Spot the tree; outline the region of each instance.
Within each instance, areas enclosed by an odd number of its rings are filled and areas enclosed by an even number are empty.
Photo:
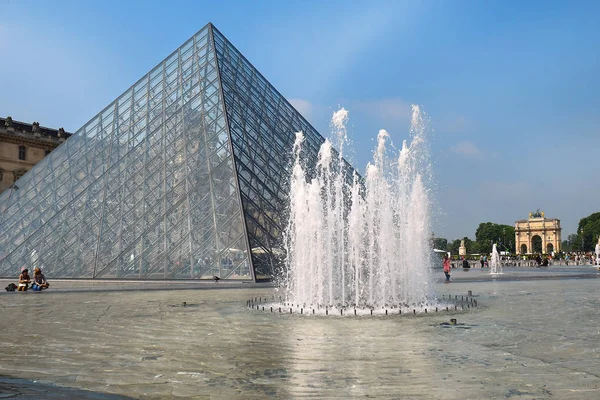
[[[436,249],[448,251],[448,240],[444,238],[433,238],[433,245],[434,249]]]
[[[463,237],[462,241],[463,240],[464,240],[467,253],[468,254],[476,253],[477,249],[476,244],[472,240],[467,237]],[[457,239],[452,242],[452,243],[448,245],[448,251],[450,251],[452,255],[457,255],[459,252],[459,248],[461,243],[461,239]]]
[[[568,234],[567,240],[562,241],[562,251],[568,252],[575,251],[579,248],[575,245],[578,243],[580,244],[580,242],[578,242],[578,235],[574,234],[570,234],[569,236]]]
[[[468,253],[471,254],[480,254],[485,253],[485,249],[484,251],[480,250],[485,246],[482,246],[482,244],[476,241],[471,241]]]
[[[536,235],[532,237],[531,241],[532,245],[531,244],[533,253],[537,253],[541,254],[544,252],[542,247],[542,238],[538,235]]]
[[[593,251],[600,235],[600,212],[597,212],[581,219],[578,226],[577,235],[577,240],[573,242],[572,250],[577,251],[583,249],[585,251]],[[581,244],[583,239],[583,245]]]
[[[448,245],[448,251],[452,252],[451,253],[451,254],[456,255],[458,254],[461,240],[459,239],[457,239],[452,242],[452,243]]]
[[[476,241],[479,252],[484,253],[491,253],[492,249],[493,243],[497,243],[497,249],[500,251],[508,251],[514,253],[515,251],[514,245],[515,231],[513,226],[506,225],[489,222],[480,223],[480,224],[476,231]]]

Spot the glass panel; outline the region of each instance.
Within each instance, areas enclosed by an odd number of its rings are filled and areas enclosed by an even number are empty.
[[[15,183],[18,188],[0,194],[0,277],[14,278],[22,265],[41,265],[49,278],[191,279],[219,277],[229,279],[270,278],[280,264],[282,224],[286,221],[285,210],[289,166],[296,131],[302,130],[306,137],[304,153],[314,162],[323,139],[228,41],[211,25],[205,27],[139,80]]]
[[[0,222],[4,228],[0,234],[0,276],[13,277],[19,272],[17,265],[30,265],[33,256],[49,278],[194,279],[210,274],[223,273],[220,254],[232,246],[247,249],[238,194],[230,182],[234,180],[233,162],[227,146],[228,141],[213,44],[206,26],[72,136],[35,167],[18,182],[19,190],[7,191],[1,197],[6,205],[0,214]],[[210,192],[213,185],[219,193]],[[243,276],[251,280],[250,273]]]
[[[324,139],[287,101],[231,44],[218,30],[213,29],[222,88],[225,95],[226,114],[234,152],[235,166],[239,183],[249,244],[252,252],[252,261],[257,279],[271,277],[281,265],[283,225],[287,219],[285,206],[288,189],[288,173],[292,160],[292,152],[296,131],[303,131],[307,140],[302,148],[312,163],[316,163],[317,152]],[[219,207],[225,207],[225,211],[217,210],[217,217],[219,221],[232,209],[225,198],[225,203],[219,203]],[[218,154],[211,162],[219,159]]]

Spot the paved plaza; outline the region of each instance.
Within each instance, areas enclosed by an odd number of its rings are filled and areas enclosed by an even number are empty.
[[[506,269],[503,275],[491,277],[488,270],[453,271],[453,282],[444,285],[441,270],[436,278],[437,294],[464,295],[471,289],[479,307],[461,313],[373,317],[318,317],[257,312],[246,309],[247,298],[276,294],[276,289],[263,285],[219,284],[157,284],[89,282],[53,282],[48,292],[0,293],[0,398],[39,399],[148,399],[181,398],[209,399],[316,398],[464,399],[596,399],[600,397],[599,271],[592,266]],[[440,325],[456,317],[459,325]]]

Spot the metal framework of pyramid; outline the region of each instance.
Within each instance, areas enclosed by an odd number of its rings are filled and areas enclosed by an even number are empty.
[[[305,133],[304,156],[314,161],[324,139],[210,22],[46,157],[0,196],[0,277],[16,278],[23,267],[42,267],[47,277],[58,278],[163,280],[212,278],[252,280],[268,279],[273,276],[282,255],[281,244],[288,190],[288,174],[296,131]]]

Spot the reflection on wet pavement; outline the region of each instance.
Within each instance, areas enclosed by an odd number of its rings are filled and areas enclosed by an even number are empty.
[[[0,296],[0,375],[87,391],[140,398],[355,398],[359,397],[445,399],[515,398],[596,399],[600,390],[600,332],[598,326],[598,279],[535,279],[516,281],[485,280],[481,271],[470,271],[481,275],[481,281],[455,279],[451,285],[437,284],[438,293],[465,295],[471,289],[479,302],[478,308],[452,316],[439,314],[380,317],[318,317],[258,312],[246,309],[247,298],[275,294],[275,289],[259,289],[75,292],[56,290],[43,293],[5,293]],[[0,396],[10,393],[0,383]],[[457,318],[456,325],[450,324],[450,318]]]

